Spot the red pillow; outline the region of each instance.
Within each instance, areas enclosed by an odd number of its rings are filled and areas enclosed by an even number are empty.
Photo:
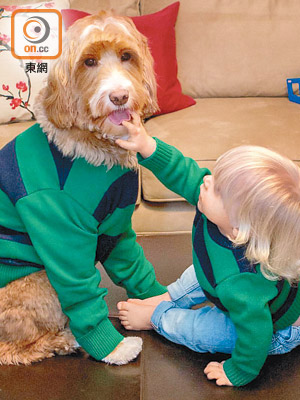
[[[168,113],[188,107],[196,103],[194,99],[182,93],[181,85],[177,78],[176,40],[175,37],[175,25],[178,13],[180,3],[176,2],[156,13],[131,18],[140,32],[147,37],[149,46],[154,60],[154,68],[156,76],[158,102],[160,110],[156,115]],[[61,11],[66,29],[78,19],[91,14],[85,12],[71,9],[65,9]]]

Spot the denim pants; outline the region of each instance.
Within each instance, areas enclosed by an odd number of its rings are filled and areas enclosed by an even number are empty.
[[[195,274],[194,266],[192,265],[187,269],[177,281],[168,286],[168,291],[173,302],[165,301],[157,306],[151,318],[151,323],[154,329],[161,335],[171,341],[185,346],[197,352],[208,352],[213,353],[218,352],[231,354],[235,346],[237,335],[234,325],[230,318],[223,312],[216,307],[206,306],[196,309],[191,309],[191,307],[201,304],[207,300],[199,284]],[[291,326],[273,334],[272,340],[268,354],[280,354],[287,353],[300,344],[300,327]]]

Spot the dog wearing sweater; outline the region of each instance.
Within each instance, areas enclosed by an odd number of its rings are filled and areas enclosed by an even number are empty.
[[[152,265],[146,260],[131,226],[131,216],[134,209],[138,188],[136,155],[115,145],[116,138],[124,137],[128,131],[121,124],[135,113],[142,118],[152,115],[158,108],[156,98],[156,86],[152,58],[148,48],[146,38],[137,31],[131,19],[117,16],[108,11],[78,20],[66,33],[62,55],[51,68],[46,87],[41,90],[35,105],[37,123],[4,147],[0,152],[0,364],[29,364],[57,354],[71,354],[80,346],[95,359],[118,365],[125,364],[137,357],[142,347],[142,339],[135,337],[123,337],[108,320],[108,310],[104,300],[107,290],[99,287],[101,276],[95,265],[100,261],[113,281],[126,289],[129,297],[146,298],[163,293],[167,290],[157,282]]]

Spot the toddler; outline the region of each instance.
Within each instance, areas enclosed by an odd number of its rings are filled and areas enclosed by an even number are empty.
[[[193,227],[193,263],[176,282],[168,286],[168,293],[145,300],[130,300],[118,303],[119,317],[124,328],[132,330],[155,329],[159,334],[176,343],[184,345],[198,352],[220,352],[232,354],[231,358],[222,363],[210,362],[204,371],[208,379],[215,379],[217,385],[242,386],[252,381],[259,373],[268,355],[288,352],[300,343],[300,292],[298,285],[300,274],[300,170],[292,161],[268,149],[256,146],[241,146],[228,151],[217,160],[213,176],[207,168],[199,168],[195,161],[182,155],[177,149],[147,134],[138,116],[134,115],[132,121],[123,123],[131,135],[127,141],[119,139],[115,142],[124,148],[138,152],[138,159],[141,165],[150,169],[164,185],[197,207]],[[205,306],[197,309],[191,308],[208,300],[213,303],[214,307]]]

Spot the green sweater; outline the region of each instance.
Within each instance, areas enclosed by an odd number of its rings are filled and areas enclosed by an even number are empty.
[[[237,334],[236,345],[231,358],[225,362],[224,369],[227,376],[233,385],[238,386],[244,385],[253,380],[258,374],[266,359],[270,345],[273,331],[285,328],[295,322],[300,313],[300,290],[296,287],[291,287],[285,280],[275,281],[267,280],[261,273],[259,264],[252,265],[244,256],[245,252],[245,247],[234,247],[230,241],[220,233],[217,227],[196,209],[196,214],[193,226],[192,236],[193,244],[193,261],[198,281],[208,299],[223,311],[229,315],[235,326]],[[197,205],[201,185],[206,174],[210,174],[209,169],[199,168],[196,162],[189,158],[185,157],[175,148],[166,144],[156,138],[157,148],[150,158],[144,159],[138,154],[139,163],[152,171],[163,184],[186,199],[193,205]]]
[[[57,293],[64,313],[69,317],[72,332],[81,346],[97,360],[104,358],[118,345],[123,338],[116,330],[108,319],[108,311],[104,298],[108,290],[98,287],[101,279],[99,270],[94,265],[100,260],[113,282],[125,288],[129,297],[146,298],[164,293],[167,289],[158,283],[152,265],[146,260],[142,248],[136,243],[136,236],[131,226],[131,217],[134,210],[138,187],[137,175],[134,171],[116,166],[109,170],[104,166],[95,167],[89,164],[82,158],[73,160],[62,155],[54,144],[49,144],[45,134],[37,123],[0,150],[0,286],[2,287],[13,280],[45,268],[49,279]]]

